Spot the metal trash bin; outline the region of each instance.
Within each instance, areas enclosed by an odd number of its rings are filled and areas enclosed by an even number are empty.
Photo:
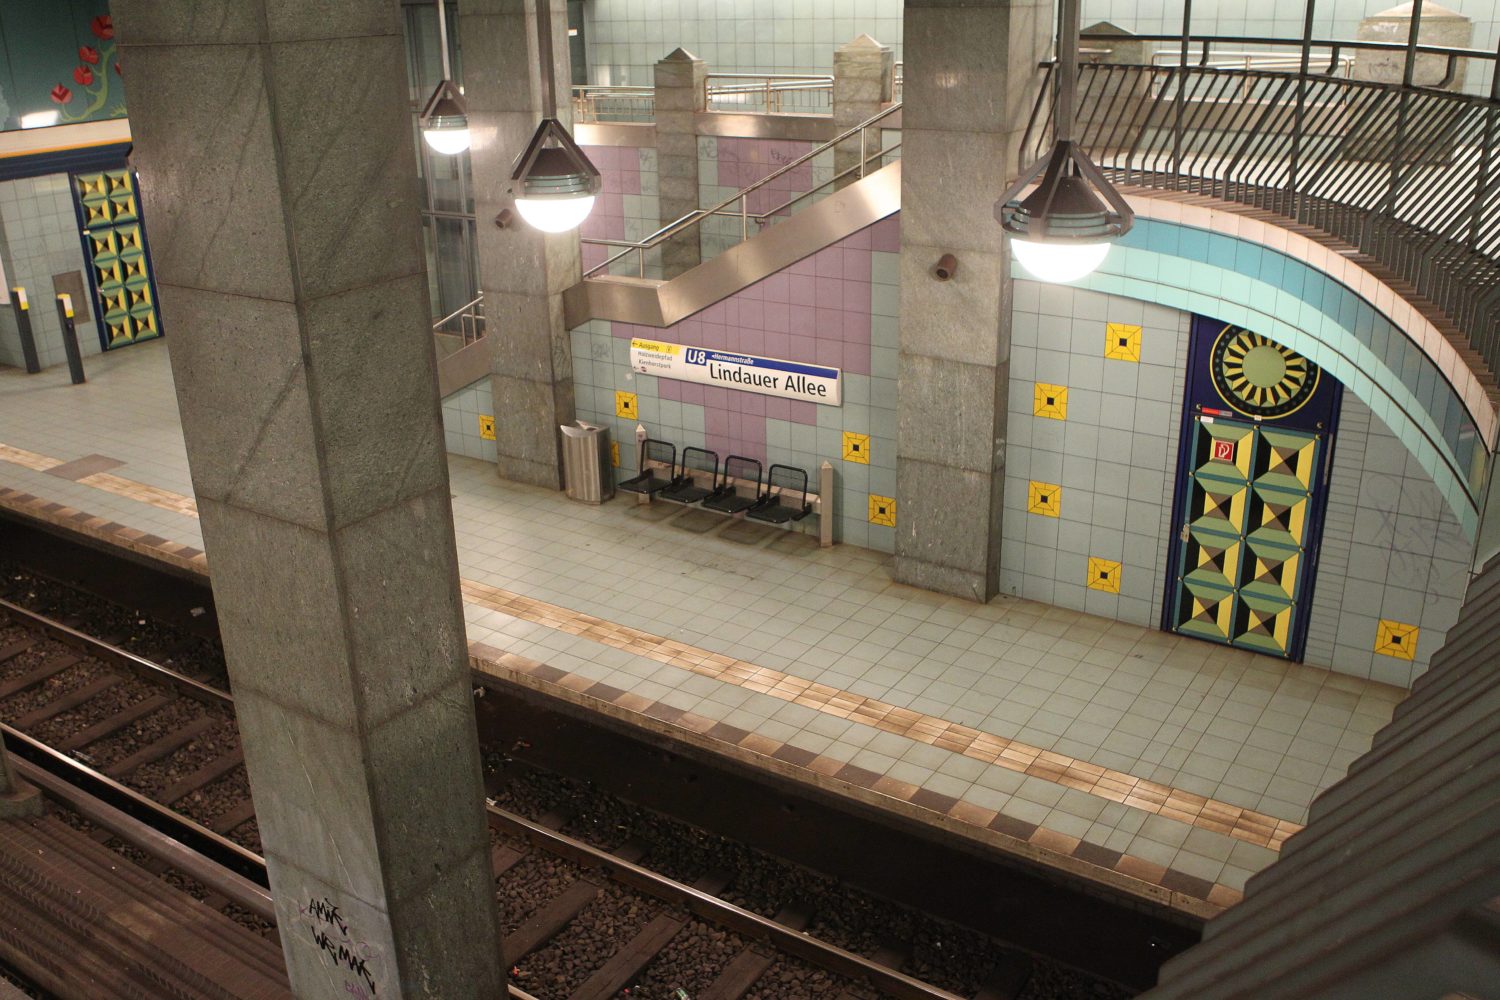
[[[580,421],[576,422],[560,426],[566,491],[569,498],[597,505],[614,496],[614,481],[609,428]]]

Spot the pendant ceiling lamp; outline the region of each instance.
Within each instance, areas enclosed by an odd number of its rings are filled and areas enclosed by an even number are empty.
[[[1105,259],[1111,242],[1128,231],[1133,223],[1133,211],[1071,137],[1076,86],[1076,57],[1079,41],[1079,0],[1063,0],[1055,71],[1056,87],[1054,127],[1055,141],[1049,154],[1027,168],[995,205],[995,217],[1009,235],[1016,258],[1033,277],[1050,282],[1074,281],[1094,271]],[[1037,187],[1023,198],[1026,188],[1035,182]]]
[[[471,139],[466,111],[461,92],[452,79],[450,63],[444,0],[437,0],[437,14],[441,57],[442,79],[424,106],[419,119],[424,141],[436,152],[449,155],[455,155],[469,148]]]
[[[519,214],[534,228],[551,233],[561,233],[577,227],[590,213],[602,184],[600,174],[557,117],[555,70],[553,56],[550,0],[537,0],[538,51],[541,73],[543,117],[526,148],[515,161],[512,176],[512,189]]]

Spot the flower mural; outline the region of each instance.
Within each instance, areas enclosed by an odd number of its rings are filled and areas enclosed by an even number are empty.
[[[80,100],[74,103],[74,91],[60,81],[50,92],[51,101],[62,106],[59,123],[71,123],[103,117],[107,118],[124,117],[125,109],[122,88],[112,77],[122,77],[121,65],[117,59],[112,17],[106,13],[91,17],[88,23],[89,31],[98,42],[77,48],[78,62],[71,74],[78,88]]]

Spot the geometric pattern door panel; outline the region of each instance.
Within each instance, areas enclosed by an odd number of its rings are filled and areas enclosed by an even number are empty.
[[[73,176],[73,188],[82,223],[82,236],[91,266],[91,283],[95,293],[102,349],[108,350],[160,336],[161,330],[133,173],[127,168]]]
[[[1304,615],[1310,596],[1321,507],[1320,489],[1341,388],[1307,359],[1256,333],[1196,316],[1191,347],[1175,515],[1177,529],[1162,622],[1169,631],[1283,657],[1300,657]]]
[[[1188,478],[1176,589],[1174,630],[1184,634],[1287,657],[1298,608],[1312,486],[1320,457],[1320,436],[1310,432],[1271,428],[1213,417],[1196,418],[1191,451],[1194,464]]]

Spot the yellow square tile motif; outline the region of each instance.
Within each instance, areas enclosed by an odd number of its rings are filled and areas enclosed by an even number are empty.
[[[1420,627],[1383,619],[1378,624],[1376,641],[1374,647],[1376,653],[1406,660],[1414,660],[1420,631]]]
[[[1088,559],[1087,578],[1087,588],[1117,595],[1120,591],[1121,562],[1091,557]]]
[[[1067,387],[1038,382],[1035,384],[1033,412],[1036,416],[1065,421],[1067,406]]]
[[[492,441],[496,440],[494,417],[491,415],[485,415],[482,414],[478,416],[479,433],[482,439]]]
[[[892,498],[870,494],[868,498],[868,519],[870,523],[891,527],[895,527],[896,521],[896,501]]]
[[[1109,359],[1139,363],[1140,357],[1142,328],[1138,325],[1129,324],[1107,323],[1104,356]]]
[[[1051,484],[1030,480],[1028,498],[1028,512],[1056,518],[1060,516],[1061,492],[1061,485]]]
[[[615,395],[616,415],[623,418],[634,419],[638,416],[638,402],[636,393],[621,391],[616,391]]]
[[[869,464],[870,458],[870,436],[846,431],[842,436],[842,458],[846,461],[850,461],[862,464]]]
[[[620,464],[620,453],[619,442],[612,441],[610,445],[611,449],[611,461],[614,468],[619,468]]]

